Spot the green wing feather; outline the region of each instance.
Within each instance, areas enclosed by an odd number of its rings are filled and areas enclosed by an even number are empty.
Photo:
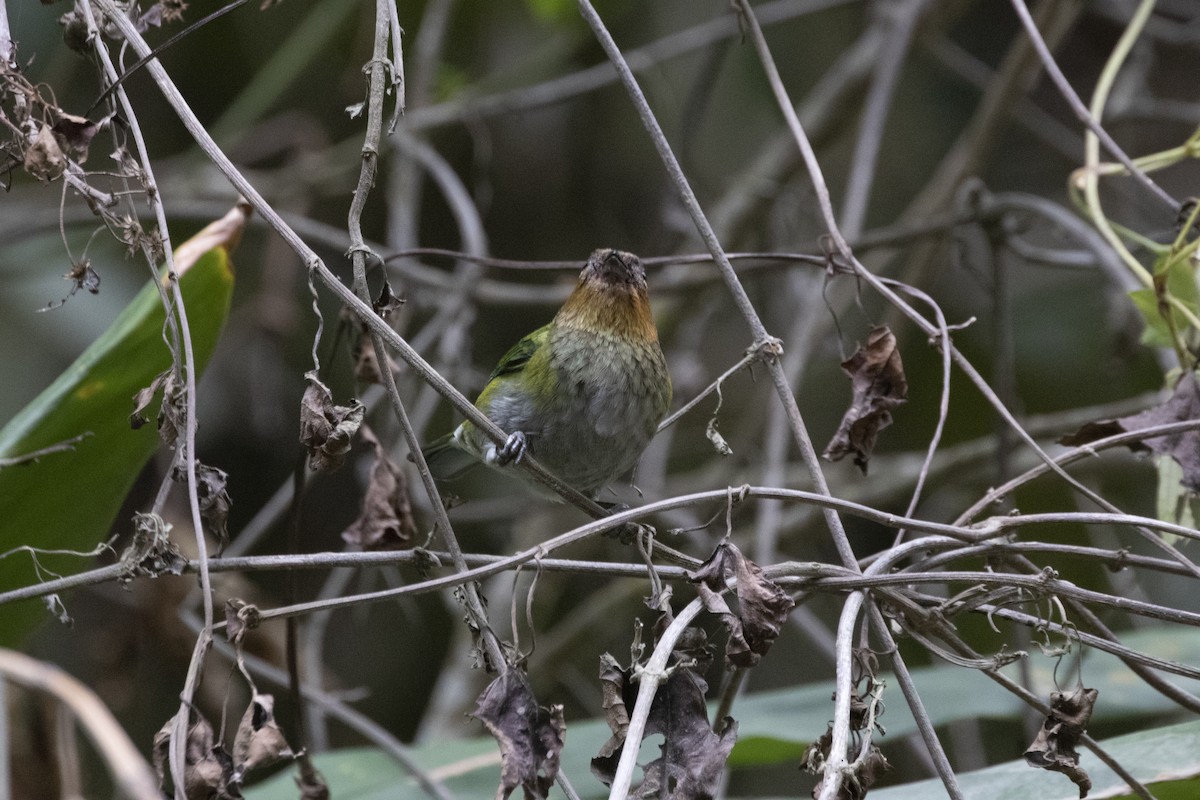
[[[522,338],[504,354],[489,377],[489,381],[503,375],[521,372],[537,350],[547,342],[550,334],[551,326],[546,325]]]
[[[452,434],[447,434],[421,449],[433,476],[439,481],[451,481],[459,479],[481,464],[478,454],[471,452]],[[549,341],[551,326],[547,325],[524,337],[506,352],[490,375],[488,382],[476,402],[477,407],[486,408],[486,399],[491,391],[496,390],[496,379],[521,373],[540,348]],[[470,428],[469,422],[463,425]]]

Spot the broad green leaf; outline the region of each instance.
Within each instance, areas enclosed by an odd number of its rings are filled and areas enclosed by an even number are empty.
[[[1147,786],[1159,800],[1194,800],[1200,793],[1200,721],[1147,730],[1102,741],[1101,747],[1137,779]],[[959,782],[966,800],[1009,800],[1013,798],[1037,798],[1041,800],[1078,800],[1078,788],[1064,776],[1030,767],[1022,759],[959,775]],[[1094,784],[1088,795],[1089,800],[1108,798],[1134,798],[1125,783],[1093,754],[1081,747],[1080,763]],[[947,795],[939,779],[932,779],[915,783],[871,791],[870,800],[927,800]]]
[[[0,459],[15,459],[61,443],[75,441],[71,448],[42,456],[34,462],[0,468],[0,555],[0,592],[32,584],[59,571],[76,571],[90,563],[76,556],[51,555],[42,551],[92,552],[104,538],[140,470],[161,443],[153,423],[133,431],[129,421],[134,395],[173,363],[164,338],[164,312],[157,287],[149,282],[104,332],[59,377],[0,430]],[[228,312],[233,284],[233,271],[228,251],[238,242],[247,214],[237,208],[176,249],[176,262],[197,365],[202,370],[211,355]],[[25,601],[5,607],[0,643],[13,644],[40,618],[49,618],[41,601]],[[158,408],[156,403],[146,410],[152,420]],[[31,553],[19,548],[36,548],[36,557]]]
[[[824,732],[833,712],[831,697],[835,686],[832,681],[747,695],[734,706],[733,715],[739,723],[739,739],[728,762],[733,769],[751,769],[764,764],[797,763],[809,741]],[[1025,705],[975,670],[946,666],[913,669],[912,675],[932,721],[938,726],[965,719],[1017,719]],[[404,800],[426,797],[396,763],[378,750],[363,748],[321,754],[316,757],[334,796],[372,799],[386,797]],[[430,774],[445,780],[449,789],[464,798],[493,796],[497,785],[500,766],[498,749],[492,739],[480,736],[465,740],[433,743],[413,748],[412,759]],[[1147,686],[1113,656],[1089,650],[1083,670],[1087,685],[1100,690],[1093,723],[1107,723],[1165,715],[1179,709]],[[608,794],[590,772],[589,761],[610,734],[602,720],[568,720],[562,766],[583,798],[604,797]],[[1200,631],[1152,629],[1122,634],[1123,644],[1159,657],[1188,664],[1200,663]],[[897,740],[915,731],[915,724],[892,676],[885,674],[887,711],[880,720],[887,732],[881,743]],[[246,791],[247,800],[292,800],[296,786],[288,771]],[[1053,660],[1035,655],[1030,666],[1035,691],[1044,696],[1054,689]],[[1062,776],[1023,768],[1052,789],[1060,779],[1071,792],[1075,787]],[[644,742],[642,764],[658,756],[657,741]],[[1171,681],[1193,692],[1200,691],[1198,683],[1170,675]],[[482,726],[466,724],[463,732],[478,733]],[[1200,748],[1196,748],[1195,763],[1200,766]],[[923,797],[941,797],[936,791]]]

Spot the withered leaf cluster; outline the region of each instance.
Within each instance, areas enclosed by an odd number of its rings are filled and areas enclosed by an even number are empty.
[[[187,800],[237,800],[242,797],[240,786],[249,772],[295,756],[273,716],[273,696],[255,693],[238,726],[231,753],[225,746],[223,741],[217,738],[210,723],[201,715],[193,710],[187,735],[184,768],[184,794]],[[175,722],[172,718],[154,737],[153,761],[162,787],[170,765],[170,735]]]
[[[865,756],[855,761],[850,770],[844,775],[842,784],[836,796],[837,800],[864,800],[870,790],[884,774],[891,769],[891,765],[877,745],[871,743]],[[832,725],[823,734],[806,749],[803,759],[806,771],[816,774],[821,773],[826,762],[832,742]],[[813,789],[811,796],[816,800],[821,792],[821,786],[819,782]]]
[[[885,710],[881,698],[883,684],[875,676],[878,669],[877,657],[868,649],[856,649],[853,654],[852,687],[849,706],[850,751],[854,754],[853,760],[842,768],[842,782],[836,796],[839,800],[863,800],[871,789],[891,766],[874,740],[864,741],[865,737],[873,736],[875,730],[885,733],[878,720]],[[802,758],[804,769],[813,774],[822,775],[828,771],[833,726],[831,722],[823,734],[809,745]],[[815,800],[823,789],[823,782],[818,782],[811,795]]]
[[[502,759],[501,781],[496,796],[497,800],[505,800],[520,786],[525,800],[541,800],[546,797],[557,776],[566,732],[561,705],[543,707],[538,704],[524,671],[511,666],[495,679],[479,697],[472,716],[484,723],[500,747]]]
[[[842,363],[842,368],[852,380],[852,401],[832,439],[822,455],[827,459],[835,462],[853,453],[855,464],[865,473],[880,431],[892,424],[892,410],[907,401],[907,383],[895,336],[886,325],[872,329],[865,343],[851,357]]]
[[[144,33],[152,27],[158,27],[181,20],[189,4],[183,0],[160,0],[148,7],[145,11],[141,11],[138,4],[131,4],[126,14],[138,32]],[[63,30],[64,43],[71,49],[83,55],[88,55],[90,51],[87,20],[79,10],[72,10],[61,16],[58,21]],[[115,39],[120,36],[118,28],[106,17],[98,17],[99,29],[104,36]],[[43,5],[56,0],[42,0]]]
[[[661,757],[642,766],[643,781],[631,789],[629,797],[638,800],[665,798],[672,800],[708,800],[715,797],[720,788],[722,772],[737,737],[737,724],[730,718],[724,719],[720,734],[714,732],[709,722],[704,697],[708,684],[687,664],[679,664],[672,668],[668,678],[659,686],[652,704],[645,731],[646,736],[662,734]],[[636,700],[637,686],[633,668],[623,669],[610,654],[601,656],[600,678],[602,683],[604,713],[612,735],[591,763],[592,772],[607,785],[611,785],[628,732],[629,714]]]
[[[696,584],[707,611],[720,615],[730,633],[726,649],[726,659],[732,667],[754,667],[771,647],[794,604],[793,599],[776,584],[764,576],[761,567],[745,557],[735,545],[727,541],[719,544],[712,556],[689,578]],[[734,590],[738,600],[738,610],[735,614],[722,596],[730,579],[735,580]]]
[[[18,166],[35,179],[44,183],[56,181],[69,169],[76,174],[83,174],[80,166],[87,161],[91,143],[97,134],[111,125],[116,116],[110,115],[94,120],[68,112],[56,103],[51,93],[32,83],[23,75],[16,59],[0,59],[0,129],[6,136],[0,140],[0,152],[6,157],[0,165],[0,171],[6,172]]]
[[[1035,767],[1062,773],[1078,786],[1080,798],[1085,798],[1092,786],[1089,776],[1080,766],[1077,745],[1085,732],[1098,696],[1098,690],[1080,686],[1072,693],[1052,692],[1050,699],[1051,709],[1034,741],[1023,755],[1027,763]]]
[[[353,437],[364,419],[365,409],[361,402],[354,400],[347,407],[334,404],[330,390],[319,380],[315,372],[309,371],[305,376],[308,386],[302,398],[300,442],[308,449],[310,469],[322,472],[331,472],[342,466],[351,448]]]
[[[120,557],[123,570],[119,580],[125,586],[136,576],[157,577],[162,574],[181,575],[187,564],[187,559],[169,538],[169,527],[157,514],[135,513],[134,518],[135,525],[133,539]]]
[[[344,540],[365,550],[385,550],[409,547],[417,531],[407,490],[406,478],[399,464],[389,458],[384,448],[367,425],[361,428],[362,439],[374,448],[374,461],[359,517],[341,534]]]
[[[1070,446],[1081,446],[1111,436],[1166,424],[1200,419],[1200,384],[1195,373],[1189,372],[1179,378],[1170,397],[1164,403],[1141,412],[1118,418],[1087,423],[1074,433],[1060,438],[1059,443]],[[1136,453],[1150,453],[1172,457],[1183,471],[1182,486],[1193,492],[1200,492],[1200,430],[1189,430],[1128,443],[1127,448]]]

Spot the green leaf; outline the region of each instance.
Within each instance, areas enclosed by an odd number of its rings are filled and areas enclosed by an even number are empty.
[[[1152,791],[1159,800],[1191,800],[1200,795],[1200,745],[1200,721],[1153,729],[1105,740],[1100,744],[1112,757]],[[1022,759],[959,775],[959,782],[966,800],[1009,800],[1013,798],[1037,798],[1041,800],[1075,800],[1079,797],[1078,788],[1064,776],[1031,767]],[[1125,783],[1093,754],[1080,747],[1080,763],[1094,783],[1088,798],[1133,798]],[[925,800],[946,795],[944,788],[938,778],[872,791],[870,800]]]
[[[87,564],[77,556],[55,555],[41,551],[91,552],[102,542],[140,470],[161,443],[153,424],[133,431],[129,421],[134,395],[173,363],[164,338],[164,313],[157,288],[149,282],[104,332],[57,379],[0,430],[0,459],[18,459],[68,441],[71,445],[27,463],[0,468],[0,555],[0,592],[26,586],[62,571],[76,571]],[[233,271],[228,251],[236,244],[247,216],[239,207],[176,249],[176,262],[198,370],[207,363],[228,313],[233,283]],[[0,644],[16,643],[38,620],[48,618],[43,601],[33,599],[5,607]],[[157,403],[146,411],[152,419],[157,411]],[[36,557],[24,548],[36,548]]]
[[[1165,254],[1155,262],[1155,283],[1162,286],[1166,294],[1178,300],[1190,311],[1195,312],[1200,305],[1200,291],[1197,287],[1195,272],[1188,258],[1170,260],[1169,254]],[[1143,345],[1161,347],[1175,347],[1171,335],[1171,329],[1159,308],[1156,289],[1145,288],[1130,292],[1131,299],[1142,316],[1146,326],[1141,337]],[[1177,308],[1169,311],[1176,331],[1183,331],[1189,329],[1189,324]]]

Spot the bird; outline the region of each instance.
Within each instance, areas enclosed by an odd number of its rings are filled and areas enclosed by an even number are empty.
[[[613,249],[597,249],[590,255],[573,290],[551,322],[522,338],[500,359],[474,405],[509,435],[499,447],[468,420],[421,450],[436,481],[454,481],[481,464],[496,468],[519,462],[528,453],[559,478],[590,497],[633,468],[671,406],[672,384],[651,311],[644,266],[635,254]],[[545,497],[551,495],[524,472],[517,476]]]

